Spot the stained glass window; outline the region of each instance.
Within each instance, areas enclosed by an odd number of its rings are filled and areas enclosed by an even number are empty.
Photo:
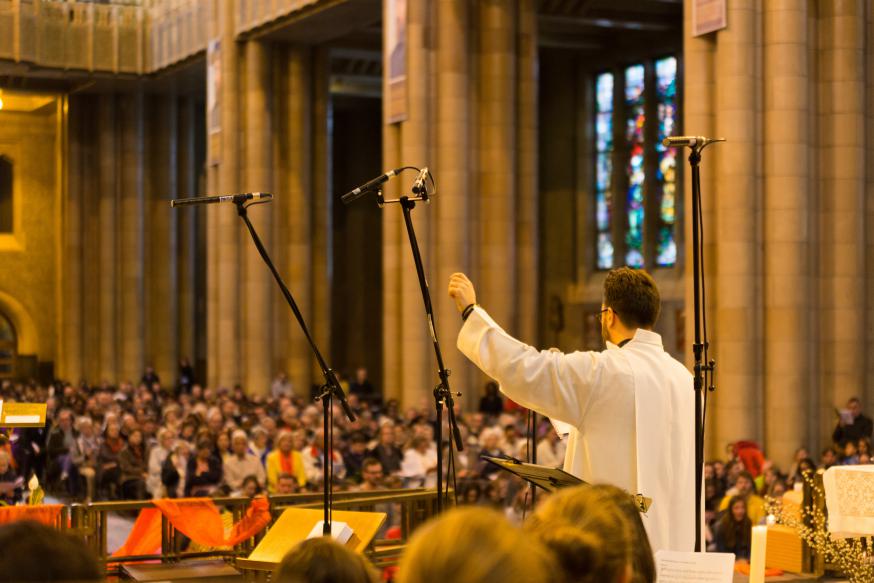
[[[626,245],[626,265],[633,267],[643,267],[644,262],[643,251],[644,203],[644,184],[645,180],[644,149],[645,101],[644,97],[645,69],[643,64],[627,67],[625,71],[626,137],[629,151],[627,170],[628,178],[628,189],[626,195],[626,207],[628,226],[625,239]]]
[[[597,265],[599,269],[609,269],[613,267],[614,257],[613,239],[611,234],[612,162],[613,140],[613,93],[614,79],[612,73],[603,73],[596,78],[596,119],[595,123],[596,143],[596,217],[597,239]]]
[[[674,267],[678,260],[678,229],[677,224],[679,155],[678,148],[667,148],[662,145],[664,138],[677,134],[676,126],[679,122],[677,88],[678,59],[672,55],[664,58],[623,67],[614,72],[605,72],[596,77],[595,124],[595,216],[597,247],[596,265],[598,269],[609,269],[623,263],[631,267]],[[613,143],[614,129],[622,139],[615,152]]]
[[[677,111],[676,86],[677,60],[673,56],[655,61],[656,98],[658,110],[658,139],[656,144],[657,164],[655,193],[658,198],[658,212],[656,250],[656,265],[662,267],[670,267],[675,265],[677,256],[677,247],[675,239],[677,148],[667,148],[661,144],[666,137],[673,135]]]

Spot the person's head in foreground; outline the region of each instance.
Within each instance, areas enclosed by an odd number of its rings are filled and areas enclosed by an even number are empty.
[[[298,544],[287,553],[275,571],[272,580],[278,583],[377,583],[378,578],[375,572],[368,564],[364,558],[346,547],[327,537],[319,537],[306,540]]]
[[[501,513],[483,508],[465,507],[452,510],[418,529],[411,539],[401,560],[398,571],[397,583],[520,583],[562,581],[556,578],[557,568],[553,557],[545,547],[510,524]]]
[[[644,270],[622,267],[611,270],[605,278],[603,299],[600,317],[603,339],[616,344],[623,339],[632,338],[637,329],[651,330],[658,319],[660,312],[660,296],[658,288],[651,275]]]
[[[651,583],[655,581],[655,568],[651,548],[638,511],[628,493],[617,487],[609,485],[585,485],[564,489],[548,498],[526,522],[525,529],[541,541],[554,552],[569,583]]]
[[[88,582],[101,581],[103,577],[97,561],[88,547],[79,539],[42,524],[30,521],[19,521],[0,526],[0,583],[57,582],[63,581],[76,582]]]

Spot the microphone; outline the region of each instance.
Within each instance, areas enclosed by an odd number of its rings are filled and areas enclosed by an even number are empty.
[[[672,136],[664,139],[662,144],[667,147],[679,147],[688,146],[694,148],[702,148],[714,142],[722,142],[726,141],[725,138],[709,138],[701,136]]]
[[[426,202],[428,201],[428,193],[426,184],[426,180],[431,176],[428,168],[424,167],[419,173],[412,186],[412,192],[417,195],[420,195],[422,199]]]
[[[386,182],[392,177],[398,175],[403,169],[398,167],[397,169],[391,170],[375,178],[345,194],[341,198],[342,204],[349,204],[368,192],[380,186]]]
[[[226,202],[231,202],[235,204],[239,204],[251,200],[258,200],[262,199],[269,200],[273,198],[272,193],[253,192],[255,193],[247,193],[228,195],[194,197],[171,200],[169,205],[173,207],[190,206],[204,204],[210,204]]]

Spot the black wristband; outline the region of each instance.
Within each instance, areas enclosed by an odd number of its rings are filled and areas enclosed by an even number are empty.
[[[470,304],[463,310],[462,315],[462,321],[466,321],[476,306],[476,305],[477,304],[474,303]]]

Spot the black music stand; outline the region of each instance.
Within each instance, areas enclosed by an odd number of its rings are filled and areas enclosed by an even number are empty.
[[[561,488],[589,484],[585,481],[561,469],[523,462],[512,458],[503,458],[481,455],[481,458],[499,467],[548,492],[553,492]],[[652,504],[652,500],[640,494],[629,494],[636,507],[642,513],[646,513]]]

